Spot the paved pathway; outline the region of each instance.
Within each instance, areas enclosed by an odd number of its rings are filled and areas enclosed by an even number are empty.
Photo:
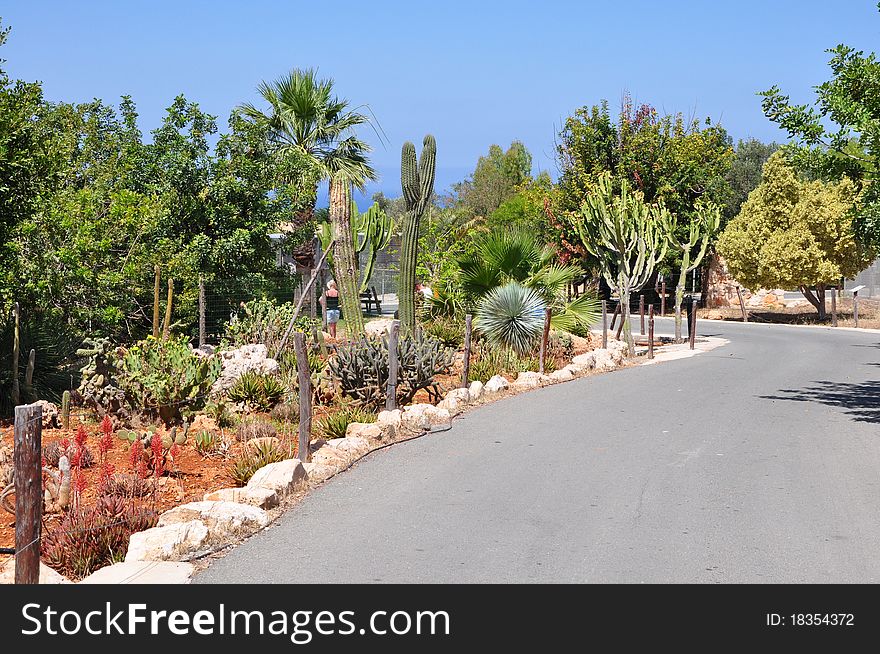
[[[700,321],[698,332],[730,338],[730,345],[691,358],[585,378],[496,402],[457,419],[452,430],[380,451],[316,491],[272,528],[247,541],[194,579],[201,582],[879,582],[880,571],[880,333]]]

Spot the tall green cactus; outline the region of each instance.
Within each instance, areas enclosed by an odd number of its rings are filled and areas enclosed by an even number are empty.
[[[62,396],[62,425],[65,430],[70,430],[70,410],[71,394],[69,390],[65,390]]]
[[[333,254],[334,260],[334,269],[342,311],[346,324],[346,331],[349,338],[356,338],[364,333],[364,324],[359,295],[360,289],[357,264],[352,235],[351,216],[351,182],[342,174],[331,178],[329,215],[333,238],[336,242]]]
[[[400,272],[398,288],[399,314],[402,326],[406,333],[415,333],[415,288],[419,231],[419,223],[427,208],[433,194],[436,165],[436,143],[433,136],[427,135],[424,139],[422,152],[417,164],[415,146],[407,141],[402,148],[401,171],[401,181],[406,210],[402,226],[402,239]]]

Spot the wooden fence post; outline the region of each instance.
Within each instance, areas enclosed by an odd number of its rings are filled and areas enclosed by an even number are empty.
[[[472,329],[472,314],[466,314],[465,319],[464,350],[462,381],[461,387],[464,388],[469,386],[469,378],[471,351]]]
[[[639,298],[640,316],[640,334],[645,336],[645,305],[644,294],[640,294]]]
[[[838,326],[837,310],[837,304],[836,300],[837,294],[837,290],[836,288],[832,290],[831,300],[832,318],[832,324],[833,328]]]
[[[612,314],[612,318],[610,328],[612,330],[614,329],[617,317],[620,313],[621,307],[621,305],[619,301],[614,311]]]
[[[199,296],[198,300],[199,322],[199,348],[204,348],[206,341],[206,331],[205,320],[206,306],[204,281],[202,276],[200,274],[199,281]]]
[[[602,348],[607,350],[608,330],[607,307],[606,300],[601,300],[602,308]]]
[[[660,309],[661,316],[665,316],[666,312],[666,296],[667,298],[666,282],[664,278],[661,285],[661,311]]]
[[[299,395],[299,421],[298,444],[298,458],[304,463],[310,461],[310,451],[309,447],[312,423],[312,386],[304,333],[298,331],[293,334],[294,348],[297,364]]]
[[[543,375],[545,370],[545,361],[549,337],[551,314],[551,309],[546,307],[542,338],[540,346],[539,359],[539,373]]]
[[[690,309],[689,347],[691,350],[695,349],[696,323],[697,323],[697,306],[692,295],[689,303]]]
[[[741,310],[744,324],[748,322],[748,316],[742,294],[742,288],[737,284],[737,294],[739,303]]]
[[[858,318],[859,320],[858,311],[858,292],[857,290],[853,292],[853,310],[854,326],[858,329]]]
[[[39,584],[41,522],[43,497],[42,480],[41,438],[42,406],[35,404],[15,407],[14,444],[13,456],[14,466],[14,479],[16,499],[15,506],[15,584]]]
[[[398,349],[400,326],[400,320],[394,320],[390,326],[388,342],[388,380],[386,390],[386,402],[385,409],[391,411],[397,409],[396,391],[398,379],[398,370],[399,364],[398,353]]]
[[[19,374],[20,340],[20,305],[16,301],[13,307],[14,321],[13,348],[12,371],[12,401],[14,406],[20,405],[21,401]]]
[[[654,308],[652,303],[649,307],[648,332],[648,357],[650,361],[654,358]]]

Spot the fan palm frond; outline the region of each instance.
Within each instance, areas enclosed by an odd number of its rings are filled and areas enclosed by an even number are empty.
[[[598,299],[590,295],[583,295],[565,304],[551,316],[551,326],[555,329],[565,331],[571,331],[579,326],[587,330],[597,322],[601,312],[601,304]]]

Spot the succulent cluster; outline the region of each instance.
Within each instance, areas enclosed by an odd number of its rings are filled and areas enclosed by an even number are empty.
[[[271,409],[281,401],[285,394],[286,389],[279,379],[275,376],[248,371],[241,375],[228,392],[227,396],[230,401],[240,405],[245,411],[267,411]]]
[[[115,346],[107,339],[103,338],[85,339],[84,346],[77,351],[77,355],[89,358],[80,371],[81,379],[78,391],[82,404],[91,409],[101,416],[118,414],[123,407],[125,396],[119,385],[118,357]],[[66,413],[62,407],[63,419],[67,427],[69,422],[69,398]]]
[[[173,424],[181,421],[183,409],[202,407],[212,385],[219,376],[222,364],[217,356],[201,356],[193,351],[184,336],[164,340],[160,340],[149,337],[129,349],[122,357],[120,381],[125,394],[125,400],[133,409],[157,416],[166,424]]]
[[[162,433],[151,430],[117,430],[117,436],[120,440],[128,442],[148,467],[156,466],[156,454],[153,450],[153,440],[158,432],[161,443],[161,463],[164,470],[169,459],[173,457],[172,450],[173,446],[182,446],[187,442],[188,424],[184,423],[183,428],[172,427],[170,431]]]
[[[364,338],[339,348],[337,354],[329,363],[330,372],[338,382],[342,394],[357,404],[377,408],[385,405],[388,376],[388,336],[381,338]],[[398,345],[398,372],[397,399],[399,405],[409,404],[419,390],[434,387],[434,376],[449,372],[455,360],[455,351],[442,345],[440,341],[418,332],[414,336],[401,338]]]

